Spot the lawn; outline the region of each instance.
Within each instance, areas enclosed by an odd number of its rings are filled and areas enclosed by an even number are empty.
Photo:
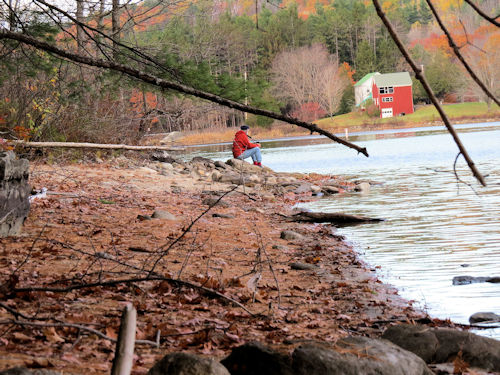
[[[332,128],[346,128],[356,126],[384,126],[384,127],[393,125],[397,126],[406,125],[418,125],[440,120],[440,116],[433,105],[427,105],[418,108],[414,113],[403,117],[397,117],[381,119],[369,117],[366,113],[354,112],[316,121],[317,126],[327,129]],[[445,111],[452,121],[457,121],[465,119],[500,118],[500,108],[493,104],[489,112],[486,103],[458,103],[456,104],[448,104],[442,105]]]

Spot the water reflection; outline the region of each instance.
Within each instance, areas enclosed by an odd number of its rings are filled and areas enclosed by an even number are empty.
[[[356,135],[357,144],[368,148],[371,157],[357,156],[356,152],[319,137],[266,143],[264,147],[264,163],[277,171],[318,172],[328,174],[338,174],[383,182],[381,186],[374,186],[369,194],[346,194],[330,199],[322,199],[308,205],[316,211],[341,212],[386,218],[386,222],[339,229],[356,247],[366,261],[373,266],[381,265],[380,275],[386,281],[396,286],[404,297],[418,301],[431,315],[464,323],[468,323],[468,317],[479,310],[500,313],[500,284],[487,283],[453,286],[452,277],[461,275],[482,276],[500,276],[500,123],[469,126],[459,126],[461,139],[480,171],[488,175],[486,188],[478,187],[464,162],[459,161],[457,171],[461,178],[475,186],[477,194],[465,185],[457,185],[452,169],[457,149],[450,136],[441,130],[431,129],[404,131],[386,131],[379,135],[373,133]],[[199,151],[203,155],[218,159],[229,158],[229,150],[223,149]],[[500,329],[480,332],[500,339]]]

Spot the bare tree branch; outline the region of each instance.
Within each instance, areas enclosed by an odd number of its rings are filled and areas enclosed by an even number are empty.
[[[465,2],[471,6],[478,14],[486,20],[490,22],[494,25],[498,27],[500,27],[500,23],[495,19],[499,17],[499,16],[494,17],[494,18],[489,16],[485,13],[471,0],[465,0]]]
[[[165,89],[169,89],[210,101],[231,108],[237,109],[241,111],[271,118],[293,124],[298,126],[323,135],[336,142],[342,144],[359,152],[368,157],[369,156],[366,148],[358,146],[342,139],[327,131],[311,123],[305,122],[289,116],[285,116],[278,113],[250,106],[206,92],[181,84],[161,79],[155,76],[127,66],[111,61],[102,60],[76,54],[63,50],[45,42],[36,39],[30,36],[5,30],[0,30],[0,39],[7,39],[16,40],[34,47],[56,55],[71,61],[95,67],[107,69],[124,74],[128,76],[149,84]]]
[[[485,94],[493,100],[496,104],[500,106],[500,102],[489,90],[479,78],[472,69],[466,61],[460,52],[460,48],[456,44],[453,39],[451,35],[443,23],[438,13],[431,0],[426,0],[427,3],[438,23],[441,29],[446,36],[450,47],[466,69],[469,74],[473,79],[481,88]]]
[[[379,0],[372,0],[378,15],[384,24],[392,38],[398,47],[404,57],[415,73],[416,77],[421,83],[441,117],[447,129],[452,136],[456,144],[463,156],[476,179],[484,186],[487,186],[483,176],[477,169],[474,163],[468,154],[459,137],[435,95],[432,89],[422,73],[407,51],[381,7]]]

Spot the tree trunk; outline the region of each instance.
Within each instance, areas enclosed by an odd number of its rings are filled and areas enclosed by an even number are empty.
[[[84,40],[84,32],[82,27],[78,24],[76,25],[76,29],[77,49],[79,54],[83,54]],[[78,22],[83,23],[84,23],[84,18],[83,20],[84,12],[84,5],[83,0],[76,0],[76,15],[75,15]]]
[[[118,55],[118,47],[117,43],[120,39],[120,1],[118,0],[113,0],[112,3],[112,28],[113,50],[113,56],[115,61]]]

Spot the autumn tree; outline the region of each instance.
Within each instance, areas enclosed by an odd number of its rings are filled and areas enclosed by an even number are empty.
[[[498,67],[500,66],[500,51],[499,47],[500,43],[500,34],[494,34],[490,36],[489,34],[486,42],[480,51],[475,50],[474,48],[470,47],[468,52],[469,62],[481,80],[496,97],[500,97],[500,71]],[[487,103],[489,110],[492,104],[492,99],[481,90],[477,85],[473,84],[473,90],[481,99]]]
[[[302,47],[298,49],[283,52],[278,55],[274,61],[272,69],[273,73],[274,92],[276,96],[296,107],[312,102],[318,103],[325,112],[331,115],[336,112],[344,90],[348,86],[348,81],[346,75],[342,74],[337,57],[328,53],[325,47],[319,44],[315,44],[310,47]]]

